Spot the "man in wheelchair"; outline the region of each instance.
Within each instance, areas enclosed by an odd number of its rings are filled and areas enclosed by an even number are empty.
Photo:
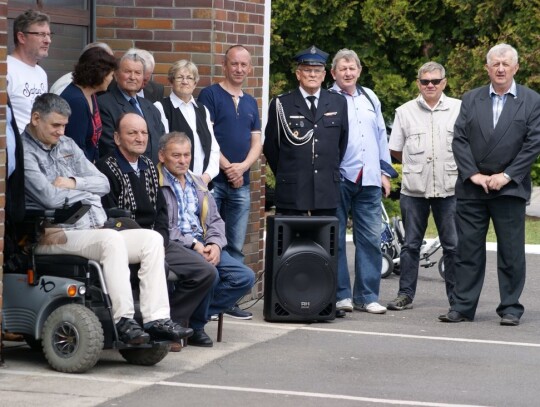
[[[26,209],[56,209],[79,202],[90,205],[90,210],[76,222],[70,225],[64,224],[46,225],[35,251],[36,254],[64,254],[81,256],[101,263],[111,299],[114,319],[120,340],[129,344],[146,344],[152,339],[178,341],[193,334],[192,329],[184,328],[170,319],[170,314],[165,271],[163,238],[158,232],[145,229],[131,229],[119,231],[103,228],[107,218],[101,203],[101,197],[109,192],[110,187],[107,178],[96,169],[72,139],[63,135],[71,110],[66,101],[57,95],[47,93],[36,97],[31,113],[31,120],[22,135],[24,153]],[[140,263],[138,274],[140,281],[140,306],[143,322],[143,327],[133,318],[135,311],[130,279],[129,264]]]

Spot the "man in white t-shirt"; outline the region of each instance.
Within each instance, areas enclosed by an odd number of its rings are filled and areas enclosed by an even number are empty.
[[[31,110],[35,98],[41,94],[47,92],[48,86],[46,73],[37,63],[47,56],[52,36],[49,16],[41,12],[29,9],[15,19],[13,25],[13,29],[15,49],[7,58],[7,90],[13,110],[19,132],[24,132],[26,125],[30,122]]]

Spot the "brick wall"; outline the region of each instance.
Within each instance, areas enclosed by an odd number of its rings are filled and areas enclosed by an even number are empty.
[[[201,78],[195,97],[201,88],[220,81],[222,77],[221,67],[222,57],[226,49],[232,44],[244,44],[252,54],[254,70],[247,82],[245,90],[257,99],[260,107],[262,106],[263,64],[264,0],[96,0],[96,14],[97,40],[107,42],[118,55],[132,46],[152,51],[157,62],[153,79],[167,86],[166,74],[171,64],[180,59],[188,59],[197,64]],[[251,196],[252,202],[250,218],[244,251],[247,264],[259,275],[263,269],[264,193],[264,181],[261,181],[261,164],[260,159],[253,167],[251,173]],[[253,295],[257,296],[262,293],[262,283],[255,287]]]

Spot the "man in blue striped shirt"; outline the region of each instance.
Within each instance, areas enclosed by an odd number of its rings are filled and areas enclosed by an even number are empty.
[[[343,49],[338,51],[333,60],[331,73],[336,82],[332,88],[346,97],[348,106],[349,136],[346,152],[340,166],[341,182],[340,186],[341,202],[337,210],[340,226],[338,261],[338,280],[336,309],[351,312],[354,308],[360,311],[376,314],[385,314],[386,308],[378,303],[382,261],[380,239],[382,216],[381,209],[382,189],[387,197],[390,192],[390,183],[388,174],[382,172],[380,162],[391,163],[387,142],[386,128],[381,110],[381,105],[377,97],[371,90],[357,86],[362,67],[357,55],[353,50]],[[347,262],[345,243],[346,228],[349,212],[352,214],[355,249],[355,279],[354,288],[352,292]]]

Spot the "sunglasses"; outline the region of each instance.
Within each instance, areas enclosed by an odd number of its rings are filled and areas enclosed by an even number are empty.
[[[420,85],[426,86],[430,84],[428,83],[431,83],[436,86],[437,85],[438,85],[446,78],[442,78],[440,79],[419,79],[419,82],[422,84]]]

